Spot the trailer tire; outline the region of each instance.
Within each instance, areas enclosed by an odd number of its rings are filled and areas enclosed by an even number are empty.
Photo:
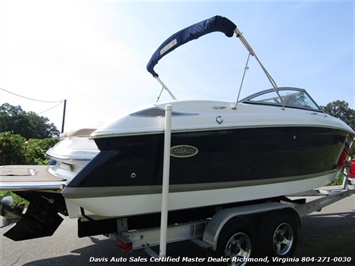
[[[256,252],[256,248],[257,238],[255,230],[251,226],[245,222],[236,218],[229,220],[223,228],[218,238],[217,244],[217,248],[215,253],[217,257],[221,256],[225,258],[231,258],[227,264],[228,265],[237,265],[241,266],[247,264],[247,260],[242,260],[245,259],[252,258]],[[241,261],[234,261],[237,257]]]
[[[261,224],[259,230],[259,238],[258,240],[261,256],[278,257],[284,258],[292,256],[295,250],[297,243],[298,238],[297,225],[297,221],[294,216],[288,212],[284,212],[272,212],[265,215],[262,219]]]

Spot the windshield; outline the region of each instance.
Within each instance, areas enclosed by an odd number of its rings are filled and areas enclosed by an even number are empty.
[[[301,89],[293,88],[279,88],[279,93],[283,100],[286,107],[289,107],[305,109],[321,112],[320,108],[315,102],[308,94],[305,90]],[[270,90],[263,91],[252,95],[240,101],[244,103],[261,104],[282,106],[280,98],[274,90],[270,88]]]

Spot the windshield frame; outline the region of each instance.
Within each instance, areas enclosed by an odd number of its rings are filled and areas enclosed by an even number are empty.
[[[323,113],[323,112],[320,107],[313,98],[309,95],[305,89],[290,87],[282,87],[278,89],[284,101],[285,107],[312,111]],[[280,98],[277,94],[274,89],[266,89],[268,90],[261,91],[253,94],[239,101],[241,103],[260,105],[265,105],[269,106],[282,107],[282,102],[281,104]],[[285,99],[293,95],[296,95],[301,93],[302,93],[308,98],[307,100],[313,105],[309,107],[298,105],[289,105]],[[274,92],[275,93],[275,97],[266,97],[263,100],[261,96],[273,93]],[[285,95],[281,94],[285,91],[295,92],[294,93]],[[259,98],[261,99],[257,101],[256,101],[252,99]],[[267,100],[274,100],[274,102],[270,102]]]

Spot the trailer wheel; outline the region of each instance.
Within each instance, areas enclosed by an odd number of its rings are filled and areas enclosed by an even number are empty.
[[[216,256],[221,256],[225,258],[231,258],[227,264],[228,265],[236,265],[241,266],[247,264],[247,259],[252,257],[255,252],[256,246],[256,233],[250,225],[243,221],[239,219],[232,219],[224,226],[219,236],[217,243]]]
[[[295,250],[297,243],[298,236],[297,229],[297,224],[295,221],[295,217],[288,212],[272,212],[263,217],[260,227],[259,232],[259,243],[260,251],[263,256],[278,257],[288,257],[292,256]]]

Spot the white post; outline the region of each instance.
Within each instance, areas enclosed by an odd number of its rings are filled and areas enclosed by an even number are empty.
[[[171,123],[172,107],[169,103],[165,108],[165,125],[164,148],[164,154],[163,169],[162,192],[162,196],[161,219],[160,242],[160,252],[159,257],[166,257],[167,230],[168,208],[169,181],[170,165],[170,158],[171,136]]]

